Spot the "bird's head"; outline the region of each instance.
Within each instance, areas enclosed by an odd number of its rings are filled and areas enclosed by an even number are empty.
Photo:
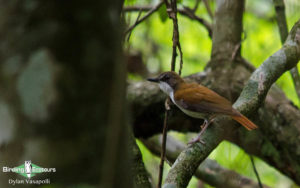
[[[148,78],[147,80],[152,82],[156,82],[158,83],[161,90],[165,92],[165,93],[169,95],[176,90],[176,89],[179,85],[180,84],[185,82],[183,80],[176,72],[172,71],[168,71],[170,72],[165,72],[160,74],[158,77],[154,78]]]

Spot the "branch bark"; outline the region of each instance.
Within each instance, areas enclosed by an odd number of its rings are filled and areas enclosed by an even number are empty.
[[[285,8],[284,1],[282,0],[273,0],[273,1],[275,8],[276,14],[276,18],[279,30],[281,41],[282,45],[284,43],[288,35],[288,29],[285,12]],[[300,99],[300,79],[299,72],[297,66],[294,66],[290,71],[291,76],[293,80],[296,93],[297,93],[298,99],[299,101]]]
[[[299,164],[299,152],[300,124],[300,115],[299,110],[295,108],[279,89],[274,86],[270,91],[263,106],[258,111],[258,115],[254,113],[260,129],[254,132],[247,132],[242,129],[236,129],[232,122],[226,121],[222,121],[222,127],[227,127],[225,132],[213,135],[214,131],[212,130],[212,137],[222,137],[235,143],[245,149],[247,152],[258,156],[282,172],[290,177],[299,184],[299,174],[297,171]],[[213,50],[216,55],[212,55],[212,59],[206,69],[206,72],[190,76],[193,79],[225,96],[233,100],[237,98],[245,82],[244,81],[248,79],[250,75],[248,71],[252,71],[253,67],[249,66],[246,60],[240,57],[239,50],[237,56],[234,60],[231,59],[232,51],[236,45],[240,43],[238,33],[242,31],[241,23],[234,23],[223,20],[219,22],[219,17],[223,18],[223,14],[216,14],[216,24],[219,29],[223,27],[226,29],[220,33],[220,36],[216,34],[214,39]],[[149,136],[161,129],[161,124],[162,120],[160,117],[163,112],[158,106],[162,106],[163,97],[160,93],[158,88],[148,83],[139,83],[130,86],[129,91],[129,95],[133,103],[133,109],[136,109],[136,116],[134,125],[136,136]],[[198,131],[198,126],[203,122],[187,117],[175,108],[172,112],[170,120],[170,128],[175,130],[186,131]],[[238,17],[241,21],[241,16],[228,16],[227,20]],[[232,7],[232,1],[228,1],[227,6]],[[214,125],[207,130],[211,130],[216,126]],[[290,34],[296,37],[296,32]],[[243,9],[234,9],[235,11],[240,11]],[[138,93],[130,92],[131,90]],[[235,12],[233,10],[227,12]]]
[[[232,54],[236,49],[236,45],[240,45],[242,28],[242,19],[244,7],[244,0],[232,0],[226,1],[218,0],[215,16],[216,20],[213,30],[212,60],[207,67],[214,71],[210,73],[212,74],[218,75],[212,84],[212,87],[227,91],[225,97],[232,99],[232,96],[229,90],[232,81],[229,79],[228,74],[223,74],[227,70],[231,71],[232,61]],[[224,138],[227,133],[233,131],[235,127],[231,126],[225,128],[220,124],[228,124],[231,122],[227,119],[218,118],[206,131],[201,139],[206,143],[204,146],[199,143],[194,144],[186,148],[178,157],[176,161],[170,170],[165,181],[164,187],[170,187],[174,186],[179,187],[186,187],[192,176],[199,165],[218,145]],[[240,57],[240,50],[237,50],[236,53],[236,57]],[[219,66],[220,63],[226,66]]]
[[[292,29],[288,38],[283,47],[265,61],[251,76],[247,84],[243,90],[240,96],[233,106],[242,113],[248,115],[253,114],[258,109],[265,98],[270,87],[284,72],[296,65],[300,57],[300,47],[299,45],[300,37],[300,19]],[[205,147],[198,143],[186,148],[179,156],[177,160],[171,169],[167,177],[166,182],[164,187],[174,186],[181,187],[185,187],[189,181],[192,175],[198,166],[208,155],[218,144],[222,139],[219,138],[220,134],[224,134],[224,128],[218,128],[218,126],[214,126],[205,133],[202,139],[207,143]],[[296,177],[294,177],[297,182],[300,174],[299,168],[295,168],[296,172]],[[221,124],[221,118],[216,121]],[[215,139],[211,140],[213,134]]]
[[[258,188],[258,183],[249,178],[243,176],[234,171],[226,169],[221,166],[214,160],[206,159],[197,169],[195,173],[196,177],[204,181],[210,185],[216,187],[239,188]],[[166,156],[169,163],[173,164],[180,153],[185,147],[185,144],[169,136],[167,140]],[[142,141],[147,148],[154,154],[158,156],[160,155],[161,135],[157,135],[159,136],[154,136],[148,139],[142,139]],[[264,185],[263,187],[267,188],[268,186]]]
[[[297,165],[292,165],[294,161],[299,159],[299,155],[295,152],[299,146],[297,139],[300,137],[300,111],[288,100],[283,92],[278,87],[274,86],[270,89],[264,104],[259,110],[254,120],[260,127],[257,131],[248,132],[242,128],[232,131],[228,129],[227,134],[223,135],[225,139],[236,144],[249,153],[257,156],[262,159],[288,176],[295,180],[297,175],[295,172]],[[133,114],[135,114],[134,128],[136,137],[142,138],[146,138],[150,136],[161,132],[163,117],[163,107],[160,111],[160,107],[163,105],[164,97],[157,86],[145,82],[132,84],[129,87],[128,92],[132,108]],[[185,115],[173,106],[170,114],[169,125],[170,129],[182,132],[192,131],[193,132],[198,132],[198,125],[202,123],[202,120],[192,119]],[[203,72],[192,75],[186,78],[186,81],[194,81],[210,87],[209,82],[214,78],[210,75]],[[242,76],[249,75],[248,66],[244,68],[237,68],[241,76],[235,77],[239,80],[243,80],[248,78]],[[236,84],[232,92],[239,93],[242,89],[243,83]],[[232,122],[223,122],[222,127],[228,128],[232,126]],[[155,103],[150,103],[152,99]],[[226,93],[219,93],[223,95]]]
[[[133,167],[132,165],[133,178],[134,188],[150,188],[152,187],[149,174],[146,169],[144,164],[141,152],[139,148],[136,143],[135,139],[134,138],[132,134],[131,139],[131,147],[133,155]]]

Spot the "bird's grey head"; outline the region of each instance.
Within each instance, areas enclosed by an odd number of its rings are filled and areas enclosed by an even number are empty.
[[[182,78],[176,73],[172,71],[168,71],[170,72],[165,72],[160,74],[158,77],[154,78],[148,78],[148,81],[155,82],[159,83],[159,86],[161,90],[170,96],[176,89],[180,83],[184,82]]]

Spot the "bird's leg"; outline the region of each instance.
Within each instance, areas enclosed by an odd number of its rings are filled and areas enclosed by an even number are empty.
[[[200,127],[201,127],[201,131],[200,132],[197,136],[198,137],[193,138],[189,143],[188,141],[188,144],[192,144],[198,142],[203,143],[201,144],[205,144],[206,143],[202,140],[201,139],[202,134],[204,133],[207,128],[209,124],[213,122],[213,119],[209,120],[209,121],[205,119],[204,122]]]

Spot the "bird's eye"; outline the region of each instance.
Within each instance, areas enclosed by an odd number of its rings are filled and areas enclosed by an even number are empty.
[[[166,80],[170,79],[170,76],[166,74],[164,77],[164,80]]]

